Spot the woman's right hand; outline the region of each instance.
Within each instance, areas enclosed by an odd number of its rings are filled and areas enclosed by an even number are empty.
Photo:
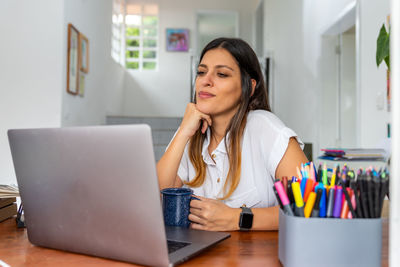
[[[199,128],[202,123],[201,132],[204,134],[209,126],[211,126],[212,122],[211,117],[208,115],[199,111],[194,103],[189,103],[186,108],[184,116],[179,131],[183,134],[188,138],[192,137]]]

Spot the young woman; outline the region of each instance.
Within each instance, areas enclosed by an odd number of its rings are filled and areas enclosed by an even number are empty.
[[[274,178],[289,177],[296,176],[296,167],[308,161],[302,150],[303,144],[292,130],[286,127],[269,109],[266,89],[258,60],[254,52],[244,40],[229,38],[219,38],[210,42],[202,51],[195,84],[196,91],[195,102],[188,104],[181,124],[165,153],[157,164],[157,169],[160,188],[189,186],[200,200],[192,200],[189,218],[192,222],[191,227],[197,229],[216,231],[249,230],[273,230],[278,228],[278,206],[272,187]]]

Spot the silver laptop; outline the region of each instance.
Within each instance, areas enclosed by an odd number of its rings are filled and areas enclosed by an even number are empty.
[[[8,134],[17,180],[24,209],[29,241],[35,245],[147,265],[158,266],[176,265],[205,249],[229,237],[228,233],[210,232],[164,226],[150,127],[146,125],[132,125],[128,126],[108,126],[9,130]]]

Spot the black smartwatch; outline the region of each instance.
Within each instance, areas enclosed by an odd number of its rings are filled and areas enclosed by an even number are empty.
[[[248,208],[244,205],[241,207],[242,211],[240,215],[239,224],[239,226],[241,231],[248,231],[252,228],[253,220],[253,214],[250,208]]]

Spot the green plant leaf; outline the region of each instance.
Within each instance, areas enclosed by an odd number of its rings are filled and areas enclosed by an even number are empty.
[[[384,60],[390,72],[390,55],[387,56],[387,58],[386,56]]]
[[[389,48],[390,44],[390,36],[388,32],[387,32],[384,24],[383,24],[380,30],[379,35],[377,41],[376,60],[376,63],[379,68],[380,63],[384,60],[390,70],[389,54],[390,54]]]

